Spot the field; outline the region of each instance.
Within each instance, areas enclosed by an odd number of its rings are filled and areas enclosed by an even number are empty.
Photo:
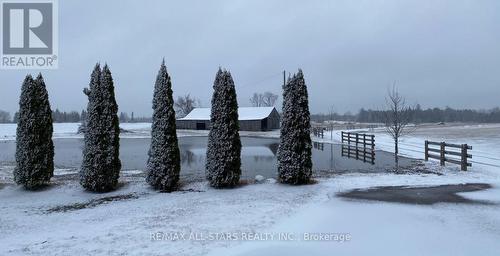
[[[441,167],[435,162],[420,163],[401,174],[386,171],[374,172],[339,172],[324,170],[316,178],[316,184],[296,187],[277,184],[272,176],[249,178],[240,187],[230,190],[217,190],[210,188],[204,180],[185,180],[180,191],[168,194],[155,192],[146,186],[142,169],[122,170],[119,189],[110,193],[100,194],[86,192],[79,186],[77,170],[58,168],[51,186],[35,192],[25,191],[12,183],[12,163],[3,163],[0,167],[0,231],[0,255],[38,255],[99,254],[118,255],[126,253],[136,255],[270,255],[348,255],[370,254],[375,251],[406,255],[500,255],[500,166],[500,125],[423,126],[402,142],[402,153],[408,157],[423,159],[423,140],[428,139],[471,144],[474,163],[469,172],[461,172],[456,165]],[[54,137],[60,140],[82,138],[75,133],[78,124],[55,124]],[[125,124],[122,128],[132,132],[123,134],[122,138],[148,138],[150,124]],[[0,143],[8,143],[15,139],[15,125],[0,125]],[[390,140],[381,130],[375,130],[377,148],[392,151]],[[242,132],[242,136],[277,138],[280,132],[255,133]],[[206,136],[206,132],[190,131],[178,131],[180,137]],[[338,131],[334,131],[333,140],[312,138],[317,141],[338,143]]]

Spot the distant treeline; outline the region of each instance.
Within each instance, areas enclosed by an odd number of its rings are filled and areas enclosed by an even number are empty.
[[[76,111],[72,111],[68,112],[64,111],[60,111],[59,109],[54,110],[56,111],[52,111],[52,116],[53,122],[58,123],[79,122],[82,120],[82,115],[85,115],[85,110],[80,113]],[[17,123],[19,115],[19,114],[20,113],[16,112],[13,117],[12,120],[13,123]]]
[[[152,121],[152,117],[136,117],[134,116],[134,112],[132,112],[130,116],[126,113],[125,112],[121,112],[119,116],[119,119],[121,123],[129,123],[146,122],[150,122]]]
[[[1,110],[0,111],[0,123],[10,123],[12,120],[9,112]]]
[[[70,111],[68,112],[57,109],[54,111],[52,111],[52,118],[54,123],[61,123],[82,122],[85,118],[87,114],[85,110],[81,111],[80,113],[76,111]],[[151,122],[151,117],[134,117],[133,111],[130,116],[126,112],[121,112],[119,118],[121,123],[128,122]],[[17,123],[19,115],[17,111],[12,118],[10,113],[6,111],[0,110],[0,123]]]
[[[409,110],[411,118],[410,123],[428,123],[451,122],[465,122],[488,123],[500,123],[500,108],[495,108],[488,110],[458,109],[447,107],[443,109],[435,108],[422,109],[419,104]],[[328,120],[349,121],[353,121],[368,123],[384,123],[387,111],[381,110],[367,110],[362,108],[357,114],[353,114],[347,113],[342,115],[334,113],[332,114],[321,114],[311,115],[311,120],[318,122],[322,122]]]
[[[313,121],[321,123],[325,121],[331,120],[340,121],[344,121],[355,122],[357,119],[357,114],[353,114],[349,112],[348,112],[344,114],[333,113],[325,114],[319,113],[321,114],[312,114],[310,115],[311,121]]]
[[[435,108],[422,109],[418,104],[416,107],[410,109],[412,123],[427,123],[450,122],[465,122],[488,123],[500,123],[500,108],[494,108],[489,110],[455,109],[448,107],[443,109]],[[367,110],[362,108],[356,115],[348,112],[344,114],[333,113],[325,114],[311,114],[311,120],[317,122],[323,122],[329,120],[357,122],[372,123],[384,123],[386,111],[380,110]],[[80,122],[86,117],[86,110],[79,113],[75,111],[67,112],[56,110],[52,112],[53,121],[57,123],[70,122]],[[134,113],[129,114],[121,112],[119,116],[120,122],[151,122],[151,117],[134,117]],[[11,118],[9,112],[0,110],[0,123],[17,123],[18,112]]]

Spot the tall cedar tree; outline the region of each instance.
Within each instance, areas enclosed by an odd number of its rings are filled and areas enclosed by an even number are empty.
[[[27,189],[35,189],[40,186],[48,183],[53,175],[54,167],[54,147],[52,139],[53,128],[52,113],[45,84],[42,76],[40,73],[35,81],[31,75],[27,75],[23,84],[19,104],[19,111],[17,123],[16,148],[16,167],[14,171],[14,179],[16,183],[22,185]]]
[[[282,183],[292,184],[296,185],[309,183],[312,173],[310,126],[310,114],[308,104],[308,97],[307,88],[302,71],[299,69],[298,73],[288,80],[283,89],[283,113],[281,129],[280,142],[278,152],[278,169],[279,181]]]
[[[211,186],[217,188],[233,187],[238,184],[241,173],[241,143],[239,135],[238,108],[235,86],[229,71],[222,71],[219,67],[213,86],[214,90],[211,102],[211,121],[210,119],[211,128],[209,134],[206,159],[206,176]]]
[[[91,76],[89,87],[84,89],[84,93],[87,95],[89,100],[87,108],[86,128],[84,139],[83,159],[80,174],[80,183],[87,190],[99,192],[107,192],[115,189],[118,181],[121,164],[119,157],[119,131],[118,106],[115,99],[113,80],[109,69],[106,64],[101,72],[100,64],[96,64]]]
[[[180,167],[180,154],[176,132],[175,115],[171,80],[164,62],[163,60],[156,79],[152,108],[154,109],[151,136],[151,143],[148,155],[149,155],[147,166],[147,174],[146,181],[156,189],[168,192],[175,190],[179,179]]]

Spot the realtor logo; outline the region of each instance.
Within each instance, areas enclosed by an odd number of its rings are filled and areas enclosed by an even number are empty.
[[[57,68],[57,34],[57,4],[55,0],[38,1],[1,1],[2,26],[2,46],[1,67],[5,69],[53,69]]]

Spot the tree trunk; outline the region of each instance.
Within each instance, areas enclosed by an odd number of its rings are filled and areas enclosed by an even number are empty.
[[[399,168],[399,155],[398,157],[399,152],[398,141],[399,143],[398,138],[396,138],[395,141],[395,162],[396,170],[400,169]]]

